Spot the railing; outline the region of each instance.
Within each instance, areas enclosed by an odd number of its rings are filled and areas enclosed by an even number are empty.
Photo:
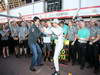
[[[26,2],[21,0],[8,0],[9,6],[10,9],[18,7],[23,5],[27,3]],[[4,2],[3,0],[0,4],[0,12],[7,9],[6,8],[6,7]]]

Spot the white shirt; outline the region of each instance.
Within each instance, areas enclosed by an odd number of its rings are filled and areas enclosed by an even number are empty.
[[[48,28],[44,27],[44,34],[48,35],[45,37],[43,37],[43,42],[46,43],[51,43],[51,36],[50,35],[52,34],[51,29],[51,27],[46,27]]]
[[[64,40],[63,32],[64,32],[62,27],[58,26],[59,27],[52,27],[51,29],[52,33],[53,33],[57,36],[59,41],[62,40]]]

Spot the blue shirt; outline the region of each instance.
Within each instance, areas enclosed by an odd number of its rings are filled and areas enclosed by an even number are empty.
[[[19,26],[10,26],[11,33],[12,37],[14,37],[18,36],[19,30]]]
[[[97,26],[92,26],[94,27],[90,27],[90,36],[92,37],[96,37],[94,36],[100,35],[100,28]]]
[[[19,27],[19,33],[18,37],[19,35],[19,40],[25,40],[26,36],[26,35],[28,32],[28,30],[26,26],[23,26]]]
[[[71,41],[73,41],[75,37],[75,35],[76,35],[78,30],[77,27],[73,25],[74,26],[69,26],[68,29],[68,38],[67,39]]]
[[[8,40],[9,33],[8,35],[9,29],[5,29],[7,30],[2,30],[0,33],[2,36],[1,40]]]
[[[81,38],[86,39],[90,37],[90,30],[87,28],[82,28],[78,30],[78,37]]]
[[[65,32],[63,32],[65,36],[68,32],[68,26],[64,24],[63,27],[63,31]]]

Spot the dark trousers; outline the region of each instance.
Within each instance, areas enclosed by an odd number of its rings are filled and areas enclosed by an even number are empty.
[[[94,43],[93,45],[89,45],[89,64],[95,68],[95,69],[99,69],[99,46],[98,42]]]
[[[79,65],[80,63],[81,67],[84,67],[85,66],[86,58],[87,45],[86,43],[79,43],[78,41],[78,53]]]
[[[94,62],[94,50],[93,45],[88,45],[88,49],[87,56],[88,54],[87,61],[91,67],[93,66]]]
[[[2,51],[2,48],[0,47],[0,57],[2,53],[1,49]]]
[[[71,59],[72,63],[75,63],[76,61],[77,49],[77,43],[76,41],[74,45],[71,45],[73,41],[70,41],[69,46],[69,62]]]

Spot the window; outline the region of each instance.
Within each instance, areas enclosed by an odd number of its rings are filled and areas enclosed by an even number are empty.
[[[39,0],[33,0],[36,1],[41,1]]]
[[[26,3],[31,3],[33,1],[31,0],[26,0]]]
[[[61,10],[62,6],[62,0],[47,0],[47,10],[48,12]]]

